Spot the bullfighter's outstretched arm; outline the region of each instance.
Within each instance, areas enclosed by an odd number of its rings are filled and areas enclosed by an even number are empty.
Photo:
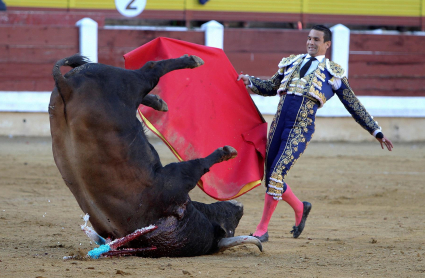
[[[392,143],[389,139],[385,137],[381,131],[381,127],[378,124],[368,112],[356,96],[350,86],[346,77],[341,78],[341,86],[335,92],[340,100],[347,110],[352,116],[356,122],[376,138],[380,143],[383,150],[384,144],[388,150],[391,151],[393,147]]]
[[[271,78],[267,80],[263,80],[255,77],[254,76],[244,75],[243,74],[239,75],[237,81],[241,80],[241,78],[248,89],[249,89],[256,94],[264,96],[273,96],[277,94],[277,91],[283,78],[283,76],[278,70]]]

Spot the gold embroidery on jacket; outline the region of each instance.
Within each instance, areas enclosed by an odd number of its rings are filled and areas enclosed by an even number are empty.
[[[322,83],[323,85],[322,81],[319,81],[316,76],[312,79],[312,82],[313,86],[320,90],[322,89]]]
[[[265,81],[255,77],[251,76],[250,79],[253,85],[252,88],[247,85],[247,88],[251,90],[256,94],[265,96],[269,96],[271,94],[265,94],[261,92],[258,88],[263,89],[269,91],[276,91],[280,84],[279,80],[279,76],[280,76],[279,72],[276,72],[269,80]]]
[[[288,89],[288,82],[294,78],[297,73],[299,78],[299,72],[300,66],[305,55],[297,55],[300,56],[292,65],[292,67],[285,72],[285,76],[281,83],[279,88],[277,92],[279,93]]]
[[[302,78],[300,78],[299,72],[298,68],[293,75],[287,87],[287,94],[291,94],[300,95],[298,96],[306,95],[307,88],[310,86],[310,82],[313,75],[311,74],[306,75]],[[278,89],[281,90],[281,89],[282,88]]]
[[[334,62],[329,60],[330,59],[325,59],[326,67],[329,73],[334,76],[338,78],[342,78],[344,74],[345,71],[344,70],[340,65]]]
[[[306,55],[307,54],[303,54],[295,55],[293,54],[288,57],[283,58],[281,61],[278,65],[279,68],[283,68],[293,63],[295,62],[293,61],[299,60],[301,57],[301,61]]]
[[[349,85],[348,81],[346,77],[343,77],[342,80],[347,87],[347,89],[343,90],[343,99],[347,101],[350,108],[354,110],[354,112],[364,123],[370,130],[374,130],[381,129],[366,110],[365,108],[358,99],[354,93]],[[367,130],[363,125],[358,119],[355,119],[357,123],[358,123],[364,128]]]
[[[314,86],[311,86],[309,92],[309,94],[319,101],[320,103],[319,108],[323,107],[323,106],[326,102],[326,98],[324,94],[314,88]]]
[[[314,74],[315,74],[317,78],[318,78],[323,82],[325,82],[326,78],[325,74],[321,72],[319,71],[321,70],[316,70]]]

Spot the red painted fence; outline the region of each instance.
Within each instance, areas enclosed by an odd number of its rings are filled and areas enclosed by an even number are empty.
[[[350,38],[349,77],[350,82],[357,95],[416,96],[425,96],[425,51],[423,47],[425,43],[425,36],[403,35],[385,35],[357,34],[353,32]],[[0,91],[51,91],[54,85],[51,73],[52,67],[57,60],[78,52],[79,48],[79,31],[77,27],[67,26],[15,25],[0,25]],[[237,71],[261,77],[269,77],[276,72],[278,63],[282,57],[292,54],[304,53],[306,38],[308,31],[263,29],[240,29],[226,28],[224,34],[224,50]],[[200,31],[174,32],[168,31],[114,30],[100,27],[98,36],[99,62],[120,67],[125,67],[122,55],[159,36],[174,38],[204,45],[204,33]]]

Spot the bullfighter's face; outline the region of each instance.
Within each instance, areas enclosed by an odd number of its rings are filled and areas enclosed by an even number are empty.
[[[314,57],[322,55],[325,55],[327,50],[330,46],[331,45],[331,41],[324,42],[324,32],[312,29],[309,34],[308,37],[306,45],[307,51],[307,52],[310,56]]]

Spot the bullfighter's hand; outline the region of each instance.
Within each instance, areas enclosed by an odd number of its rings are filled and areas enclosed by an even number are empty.
[[[241,80],[242,79],[245,85],[250,85],[250,81],[249,76],[244,74],[240,74],[237,79],[237,81]]]
[[[394,148],[392,143],[389,139],[384,136],[382,137],[384,138],[376,138],[380,143],[381,144],[381,148],[384,149],[384,144],[389,151],[390,151]]]

